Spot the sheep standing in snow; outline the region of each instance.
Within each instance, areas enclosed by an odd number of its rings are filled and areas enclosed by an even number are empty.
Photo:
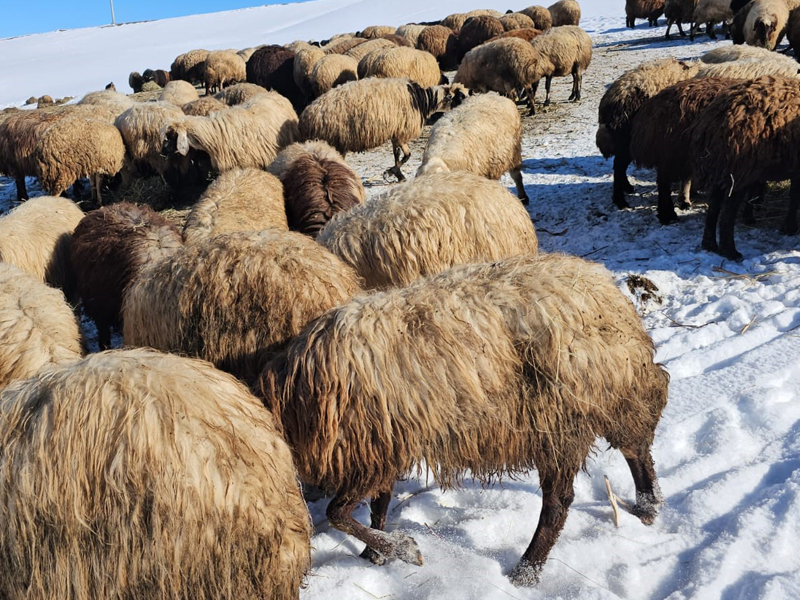
[[[246,81],[246,63],[244,59],[231,51],[210,51],[205,63],[204,81],[205,85],[206,95],[216,92],[231,84]]]
[[[547,8],[551,15],[553,27],[566,26],[577,26],[580,24],[581,12],[579,4],[576,0],[560,0]]]
[[[516,186],[518,196],[526,206],[529,200],[524,188],[521,172],[521,139],[522,127],[519,113],[514,102],[495,93],[473,95],[439,120],[432,128],[417,176],[429,173],[455,171],[469,171],[491,179],[499,179],[505,172],[509,172]]]
[[[350,81],[358,80],[358,62],[349,56],[338,54],[330,54],[322,57],[315,63],[309,78],[309,98],[316,98],[336,87]]]
[[[417,41],[417,49],[428,52],[434,56],[443,71],[448,71],[457,67],[459,59],[458,38],[451,29],[442,25],[435,25],[427,27],[421,32]]]
[[[533,27],[541,31],[545,31],[549,29],[553,26],[552,21],[552,17],[549,10],[543,6],[535,5],[521,10],[520,13],[524,14],[533,20],[534,24]]]
[[[204,73],[205,61],[209,53],[209,50],[200,49],[196,49],[180,55],[173,61],[170,70],[170,80],[182,80],[191,83],[202,83],[204,79]]]
[[[162,129],[172,120],[183,118],[184,114],[180,107],[168,102],[149,102],[136,104],[117,117],[115,124],[121,134],[130,159],[141,170],[147,171],[151,169],[162,176],[169,167],[169,159],[161,154],[162,142]]]
[[[723,22],[723,27],[734,18],[734,14],[730,7],[730,0],[699,0],[693,16],[693,20],[695,24],[692,29],[691,39],[694,40],[694,31],[697,24],[702,23],[706,23],[706,32],[712,40],[717,38],[714,29],[716,23]]]
[[[784,36],[789,17],[789,8],[786,0],[755,0],[748,13],[745,23],[745,39],[747,44],[766,48],[773,51]]]
[[[670,31],[673,25],[677,25],[681,38],[687,36],[682,27],[684,23],[689,24],[692,28],[694,11],[697,5],[698,0],[666,0],[664,6],[664,14],[667,19],[667,27],[665,35],[665,39],[670,39]]]
[[[636,18],[646,18],[650,27],[657,26],[658,17],[662,15],[664,11],[664,0],[626,0],[625,13],[626,11],[626,26],[630,28],[634,28]]]
[[[510,576],[515,585],[534,585],[564,525],[574,494],[574,481],[600,436],[625,456],[636,486],[636,505],[630,510],[645,524],[652,524],[662,501],[651,453],[655,430],[667,401],[668,373],[654,361],[654,346],[631,302],[618,289],[610,273],[600,265],[564,255],[552,254],[537,257],[523,256],[485,264],[464,265],[398,289],[361,296],[322,315],[267,364],[260,381],[261,392],[292,450],[301,479],[335,495],[327,509],[328,523],[367,544],[362,556],[380,565],[389,557],[420,566],[423,558],[414,539],[404,533],[383,531],[395,480],[426,464],[441,487],[455,487],[466,473],[484,482],[503,474],[537,470],[543,495],[542,508],[534,537]],[[350,515],[363,498],[372,498],[372,527],[363,526]]]
[[[492,38],[505,32],[506,30],[501,21],[497,18],[490,16],[478,16],[469,18],[463,25],[459,34],[458,39],[460,53],[461,57],[471,50]]]
[[[534,80],[530,102],[533,108],[539,80],[545,76],[546,99],[544,103],[547,107],[550,103],[550,88],[553,77],[571,75],[573,79],[572,93],[569,98],[570,102],[581,100],[582,75],[590,63],[592,55],[592,44],[591,39],[581,28],[574,26],[558,26],[537,37],[531,42],[536,58],[534,70]]]
[[[535,28],[534,20],[522,13],[516,13],[510,12],[503,16],[500,20],[506,31],[511,31],[519,29],[526,29]]]
[[[246,63],[246,82],[257,84],[269,90],[274,90],[289,100],[296,111],[301,112],[306,105],[307,100],[301,90],[295,82],[294,75],[294,61],[296,54],[292,51],[277,45],[269,45],[257,49]]]
[[[447,83],[434,56],[427,52],[406,47],[394,47],[374,51],[362,59],[358,64],[357,70],[359,80],[368,77],[393,78],[401,78],[408,79],[423,87],[428,87],[440,84]]]
[[[0,596],[7,598],[70,598],[74,600],[145,597],[157,600],[192,598],[199,600],[296,599],[310,562],[310,519],[297,482],[289,448],[278,433],[274,419],[242,384],[204,362],[142,350],[105,352],[50,370],[0,393],[0,454],[4,467],[0,475],[0,563],[15,566],[0,577]]]

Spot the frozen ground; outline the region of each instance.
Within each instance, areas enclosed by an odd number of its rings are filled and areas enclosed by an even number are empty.
[[[592,3],[596,15],[582,23],[595,39],[595,57],[585,79],[583,102],[567,105],[569,79],[554,82],[554,106],[525,121],[524,177],[542,250],[570,252],[602,262],[614,272],[626,292],[629,275],[644,276],[659,288],[646,299],[635,286],[633,296],[672,379],[669,400],[656,437],[654,456],[666,502],[653,527],[623,513],[619,529],[614,527],[602,480],[607,474],[621,498],[633,498],[633,484],[623,457],[601,443],[587,470],[576,479],[576,499],[537,589],[516,589],[504,577],[531,539],[542,503],[535,473],[485,489],[473,484],[444,493],[418,479],[397,483],[387,529],[414,535],[427,562],[420,568],[393,561],[380,568],[358,558],[362,544],[327,526],[324,500],[309,505],[316,528],[314,567],[301,598],[494,600],[560,598],[587,600],[606,598],[787,599],[800,597],[800,555],[795,551],[800,529],[800,262],[797,237],[785,237],[763,224],[755,228],[737,227],[737,243],[746,260],[736,265],[699,249],[705,206],[681,212],[681,223],[662,228],[656,218],[653,173],[634,171],[632,209],[616,212],[611,204],[610,164],[601,159],[594,145],[597,105],[606,85],[622,72],[644,60],[665,56],[693,57],[714,46],[703,37],[694,45],[685,40],[662,41],[663,28],[626,30],[616,1]],[[389,146],[349,158],[374,195],[388,188],[379,175],[392,162]],[[0,204],[8,206],[14,185],[0,178]],[[412,175],[418,164],[424,139],[404,171]],[[401,22],[412,18],[393,20],[372,13],[365,21]],[[297,37],[321,36],[297,24]],[[362,506],[355,515],[366,523],[369,508]]]

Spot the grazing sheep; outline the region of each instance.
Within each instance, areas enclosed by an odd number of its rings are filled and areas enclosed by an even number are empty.
[[[77,282],[77,290],[86,314],[95,321],[101,350],[109,348],[111,340],[111,327],[120,324],[122,303],[125,291],[143,266],[173,253],[183,243],[177,227],[165,218],[148,207],[122,202],[88,213],[76,227],[71,240],[70,255]]]
[[[191,116],[207,116],[215,112],[226,109],[228,106],[213,96],[205,96],[196,100],[183,105],[181,108],[184,114]]]
[[[449,15],[440,21],[440,25],[452,30],[453,33],[458,36],[463,25],[468,18],[466,13],[456,13]]]
[[[649,26],[654,28],[658,23],[658,19],[664,12],[664,0],[626,0],[625,13],[626,11],[626,26],[629,28],[634,28],[636,18],[642,18],[647,19]]]
[[[744,45],[746,40],[745,29],[746,21],[753,4],[752,0],[746,3],[737,9],[734,5],[735,0],[731,2],[731,6],[734,11],[734,17],[730,26],[730,31],[731,39],[734,45]]]
[[[169,82],[160,93],[158,101],[169,103],[179,107],[199,99],[199,95],[194,86],[187,82],[182,80],[178,80]]]
[[[268,93],[263,87],[249,83],[239,83],[229,87],[216,94],[216,98],[228,106],[232,106],[244,103],[255,96]]]
[[[166,86],[171,80],[169,72],[161,69],[157,69],[154,73],[155,78],[154,81],[162,88]]]
[[[704,108],[720,93],[737,82],[730,79],[704,78],[684,81],[668,87],[645,102],[641,107],[632,123],[630,151],[634,163],[639,167],[655,169],[657,173],[658,199],[658,219],[664,225],[678,220],[671,198],[671,184],[677,181],[684,182],[679,203],[683,209],[690,205],[689,188],[693,165],[689,157],[690,129],[700,111]]]
[[[761,47],[742,45],[728,45],[711,50],[700,56],[700,62],[708,64],[715,64],[737,62],[771,62],[778,63],[784,66],[788,69],[793,68],[798,70],[798,64],[794,59],[776,52],[771,51]]]
[[[363,38],[358,38],[353,37],[349,38],[344,38],[334,41],[322,48],[326,54],[343,54],[356,47],[369,41]]]
[[[384,194],[335,217],[319,234],[317,241],[355,269],[364,280],[368,288],[382,288],[406,285],[422,277],[435,274],[458,264],[494,260],[521,254],[536,254],[537,238],[531,219],[519,201],[500,184],[469,172],[459,171],[448,173],[436,173],[419,177]]]
[[[434,56],[443,71],[448,71],[456,68],[459,61],[459,56],[458,39],[452,29],[441,25],[437,25],[426,27],[420,34],[417,43],[417,49],[428,52]]]
[[[545,77],[546,100],[543,105],[547,107],[550,103],[550,88],[553,77],[571,75],[573,80],[572,90],[569,100],[578,102],[581,98],[582,74],[589,65],[592,55],[592,42],[590,37],[579,27],[565,25],[555,27],[535,38],[531,43],[537,58],[534,67],[534,79],[530,104],[532,111],[540,78]]]
[[[530,29],[535,28],[533,20],[528,16],[522,13],[509,13],[500,18],[500,21],[503,25],[506,31],[509,31],[521,29]]]
[[[544,32],[537,29],[530,28],[528,29],[517,29],[506,32],[488,41],[492,42],[501,39],[513,37],[521,39],[525,41],[530,42]]]
[[[302,111],[306,104],[307,100],[294,80],[294,65],[295,53],[281,46],[275,45],[269,45],[258,49],[251,57],[246,64],[246,76],[247,82],[257,84],[269,90],[273,90],[290,100],[294,109],[298,112]]]
[[[730,7],[730,0],[699,0],[693,16],[693,20],[695,24],[706,23],[706,32],[712,40],[717,38],[714,29],[715,23],[723,22],[723,27],[734,18],[734,14]],[[693,40],[695,26],[692,29],[692,38]]]
[[[315,97],[311,87],[310,81],[312,72],[315,65],[321,58],[327,56],[325,52],[319,48],[309,47],[311,48],[298,50],[293,63],[293,77],[296,84],[308,99]]]
[[[745,39],[747,44],[766,48],[773,51],[784,36],[789,17],[789,9],[785,0],[755,0],[748,13],[745,23]]]
[[[288,231],[283,186],[277,177],[258,169],[233,169],[222,174],[210,185],[190,211],[183,229],[183,238],[186,243],[194,243],[218,234],[257,231],[272,228],[282,231]]]
[[[543,6],[535,5],[518,11],[521,13],[526,15],[532,19],[534,23],[533,27],[541,31],[546,31],[552,27],[552,17],[549,10]]]
[[[426,25],[408,24],[398,27],[396,34],[405,38],[410,42],[413,47],[416,47],[419,36],[426,27]]]
[[[735,79],[750,79],[770,75],[776,75],[796,78],[800,77],[800,65],[787,57],[775,57],[779,60],[766,59],[746,60],[703,65],[695,77],[713,77]]]
[[[269,229],[258,232],[224,234],[179,248],[172,256],[146,266],[129,287],[123,305],[124,340],[127,346],[145,346],[202,358],[248,382],[254,380],[270,355],[302,330],[305,325],[329,309],[345,302],[359,290],[358,278],[353,270],[317,243],[302,234]]]
[[[15,178],[17,201],[27,200],[29,197],[26,186],[25,177],[37,175],[34,157],[35,148],[42,133],[48,128],[50,124],[61,118],[60,110],[50,112],[37,110],[32,111],[24,110],[8,114],[0,123],[0,172]]]
[[[142,91],[142,87],[144,83],[142,75],[135,71],[130,73],[128,81],[129,85],[134,93],[138,93]]]
[[[170,121],[162,131],[162,153],[167,156],[178,154],[186,157],[191,148],[208,154],[213,168],[219,173],[236,168],[266,168],[281,149],[299,139],[297,116],[288,100],[279,94],[273,92],[257,95],[244,103],[205,117],[182,116]]]
[[[205,61],[209,53],[209,50],[200,49],[196,49],[180,55],[173,61],[170,70],[170,76],[171,80],[183,80],[192,83],[202,83],[204,79],[204,75]]]
[[[697,7],[698,0],[665,0],[664,7],[664,14],[667,19],[667,27],[665,35],[665,39],[670,39],[669,33],[673,25],[677,25],[681,38],[687,36],[682,27],[683,24],[689,24],[691,30],[695,8]]]
[[[555,27],[571,25],[572,26],[578,26],[580,23],[581,12],[579,4],[576,0],[561,0],[548,7],[552,20],[552,26]]]
[[[401,181],[406,179],[399,168],[411,157],[408,143],[420,136],[426,121],[432,114],[451,101],[454,91],[450,86],[439,86],[424,88],[411,81],[400,79],[369,78],[344,84],[319,97],[305,109],[300,118],[300,131],[304,140],[323,139],[344,155],[348,152],[360,152],[378,147],[391,139],[396,164],[385,172],[385,176],[391,174]]]
[[[396,46],[392,41],[381,38],[376,38],[353,47],[345,52],[344,54],[358,61],[365,57],[368,54],[376,50],[388,48],[392,48]]]
[[[12,210],[0,218],[0,261],[14,265],[43,282],[62,289],[69,300],[74,299],[74,278],[69,256],[70,241],[72,233],[85,214],[68,198],[43,196],[31,199]]]
[[[506,96],[520,89],[527,90],[528,99],[532,98],[532,88],[535,76],[534,69],[536,57],[531,43],[515,37],[504,37],[481,45],[466,54],[458,68],[454,81],[476,92],[495,91]]]
[[[378,38],[373,39],[381,39],[389,41],[395,44],[396,46],[412,48],[416,46],[409,41],[409,40],[402,36],[395,34],[388,35],[383,35]]]
[[[49,126],[43,133],[37,144],[34,154],[38,175],[43,189],[53,196],[60,196],[77,180],[83,177],[89,177],[92,185],[92,199],[102,206],[102,194],[103,176],[114,176],[122,170],[126,162],[126,148],[119,130],[112,124],[76,115],[58,120]]]
[[[324,55],[315,63],[308,80],[309,98],[316,98],[332,89],[349,81],[354,81],[358,79],[358,69],[359,63],[354,59],[346,55],[336,54]]]
[[[396,28],[391,26],[367,26],[362,32],[355,34],[359,37],[362,37],[366,39],[372,39],[379,38],[384,35],[390,35],[396,33]]]
[[[31,378],[46,367],[78,361],[83,355],[83,342],[77,318],[61,291],[51,288],[12,264],[0,261],[0,393],[12,382]]]
[[[524,188],[521,172],[521,139],[522,131],[521,118],[514,102],[493,92],[470,97],[435,123],[431,131],[417,176],[429,173],[456,171],[468,171],[492,179],[498,179],[508,171],[516,186],[518,196],[526,206],[530,202]]]
[[[106,90],[91,92],[85,95],[78,103],[78,105],[108,106],[119,107],[121,112],[134,104],[134,101],[126,95],[120,93],[113,89],[104,89]]]
[[[180,107],[170,102],[154,102],[152,103],[137,103],[119,116],[116,120],[115,124],[122,136],[129,157],[137,167],[145,172],[150,169],[161,175],[165,173],[169,166],[168,158],[162,155],[162,130],[170,121],[182,118],[184,114]],[[179,80],[168,84],[187,83]]]
[[[291,229],[313,237],[337,214],[364,202],[366,194],[360,178],[336,151],[324,142],[316,141],[303,144],[295,144],[284,150],[270,167],[271,171],[279,172],[279,176],[283,185],[288,222]]]
[[[5,525],[0,532],[0,563],[11,566],[0,580],[0,596],[7,598],[65,598],[87,600],[105,598],[285,600],[299,598],[299,590],[310,564],[310,519],[297,482],[290,450],[279,434],[274,418],[242,384],[204,362],[145,350],[107,352],[50,370],[0,393],[0,518]]]
[[[469,51],[494,37],[507,31],[499,19],[488,16],[480,16],[478,17],[472,17],[466,21],[462,27],[458,37],[459,50],[462,57]]]
[[[797,151],[800,140],[798,117],[800,113],[800,84],[797,79],[777,76],[767,76],[738,83],[721,92],[697,117],[690,133],[691,137],[690,155],[694,165],[693,178],[710,193],[710,198],[702,244],[704,249],[716,252],[729,259],[740,260],[742,256],[735,248],[734,229],[738,205],[753,187],[772,180],[792,180],[789,209],[782,228],[784,233],[793,234],[797,232],[796,210],[800,204],[800,162]],[[719,217],[719,244],[717,240],[717,221]]]
[[[205,64],[204,79],[206,95],[210,95],[212,91],[217,92],[231,84],[242,82],[246,80],[246,61],[237,54],[227,51],[211,51],[208,56]]]
[[[436,58],[428,52],[406,47],[394,47],[374,51],[363,58],[357,65],[358,80],[369,77],[410,79],[423,87],[431,87],[439,84],[446,83]]]
[[[613,171],[613,203],[619,208],[629,207],[624,194],[633,192],[633,188],[627,177],[627,169],[631,161],[630,152],[630,141],[632,120],[645,101],[667,87],[697,74],[699,67],[696,63],[679,61],[671,58],[646,62],[626,72],[611,84],[600,101],[599,110],[599,126],[596,136],[596,143],[604,158],[614,156]]]
[[[368,545],[361,556],[379,564],[392,557],[420,566],[423,560],[415,540],[402,532],[382,532],[395,480],[427,466],[442,488],[456,487],[467,474],[485,483],[505,474],[537,470],[543,495],[541,515],[533,539],[510,577],[515,585],[534,585],[565,522],[574,495],[573,484],[599,436],[624,454],[634,479],[637,503],[630,510],[645,524],[652,524],[662,501],[651,453],[654,432],[667,401],[668,373],[654,361],[654,348],[632,303],[619,291],[610,273],[600,265],[564,255],[553,254],[536,257],[522,256],[485,264],[464,265],[399,289],[361,296],[322,315],[268,364],[260,380],[260,390],[292,450],[301,479],[335,495],[327,509],[328,523]],[[365,498],[372,498],[371,528],[354,521],[350,513]]]

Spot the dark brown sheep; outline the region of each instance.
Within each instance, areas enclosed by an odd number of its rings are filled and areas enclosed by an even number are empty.
[[[246,67],[247,82],[259,85],[269,90],[274,90],[289,99],[296,111],[300,113],[307,103],[307,99],[296,83],[294,77],[294,64],[295,52],[278,45],[267,45],[256,50],[247,62]]]
[[[425,28],[420,35],[417,41],[417,49],[429,52],[436,58],[442,70],[447,71],[455,69],[459,61],[459,48],[458,39],[452,29],[441,25],[436,25]]]
[[[536,29],[527,28],[523,29],[511,30],[493,38],[488,41],[494,41],[498,39],[512,37],[519,38],[529,42],[531,41],[543,33],[543,31]]]
[[[70,254],[77,281],[77,288],[87,315],[96,322],[101,350],[109,348],[111,327],[120,323],[122,302],[125,291],[142,266],[169,254],[182,244],[181,234],[175,225],[148,207],[122,202],[90,212],[79,223],[72,236]]]
[[[631,139],[631,156],[637,166],[656,169],[658,190],[658,219],[663,224],[678,221],[671,198],[671,184],[676,181],[687,181],[691,179],[692,165],[689,155],[689,129],[700,111],[704,108],[722,91],[734,84],[736,80],[713,78],[699,78],[680,82],[660,92],[642,106],[633,121]],[[681,202],[683,208],[687,207],[689,199],[687,184]]]
[[[130,87],[134,93],[138,93],[142,91],[142,87],[144,83],[143,76],[139,73],[134,71],[129,74],[128,82]]]
[[[745,24],[751,8],[754,2],[750,1],[743,3],[735,0],[731,3],[731,7],[734,12],[734,18],[730,27],[730,34],[733,44],[737,45],[741,45],[745,43]]]
[[[413,43],[405,37],[395,34],[381,34],[372,39],[385,39],[392,42],[398,46],[414,47]]]
[[[474,48],[484,43],[492,38],[503,34],[506,30],[502,23],[499,19],[489,16],[476,16],[468,19],[464,24],[458,36],[458,42],[460,55],[461,57]]]
[[[656,26],[658,19],[664,12],[664,0],[626,0],[626,4],[625,8],[626,14],[626,26],[630,28],[634,28],[636,18],[646,18],[650,27]]]
[[[664,14],[667,19],[667,27],[665,35],[665,39],[670,39],[670,31],[673,25],[677,25],[678,30],[681,37],[685,37],[686,33],[683,30],[682,24],[688,24],[691,30],[693,19],[694,10],[698,4],[698,0],[667,0],[664,4]]]

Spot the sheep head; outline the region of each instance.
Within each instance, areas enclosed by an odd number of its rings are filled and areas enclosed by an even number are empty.
[[[168,157],[174,154],[178,153],[185,157],[188,153],[190,148],[186,123],[182,121],[175,121],[167,124],[162,131],[161,140],[162,138],[162,147],[161,152],[162,156]]]
[[[756,40],[764,47],[771,50],[772,49],[770,40],[777,27],[776,22],[765,22],[759,19],[754,26],[754,31],[756,35]]]

